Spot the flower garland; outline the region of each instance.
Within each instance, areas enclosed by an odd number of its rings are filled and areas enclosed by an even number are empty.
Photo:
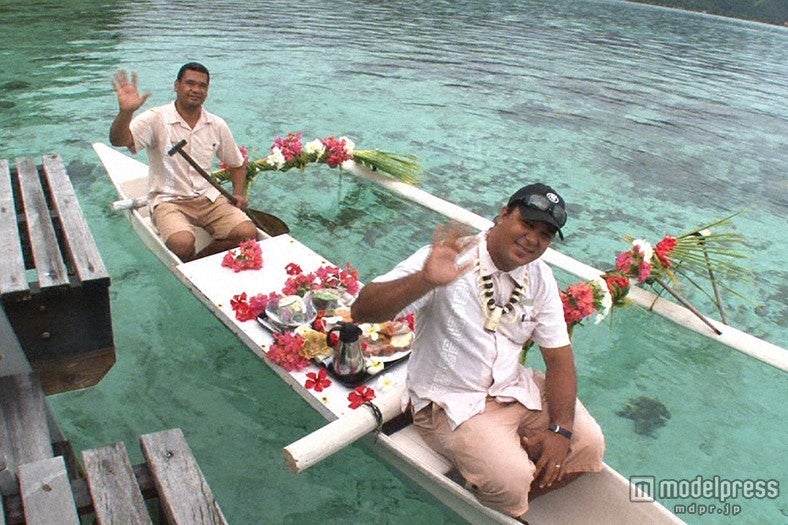
[[[745,242],[741,236],[725,231],[733,216],[676,237],[667,235],[655,245],[641,238],[631,239],[631,248],[617,254],[615,258],[615,269],[587,282],[573,284],[560,292],[564,308],[565,320],[570,331],[590,315],[597,313],[595,323],[599,323],[615,307],[624,306],[631,282],[650,284],[658,283],[666,288],[665,276],[673,282],[678,282],[677,273],[693,272],[698,273],[706,272],[713,286],[717,285],[713,270],[719,270],[728,275],[746,275],[746,270],[731,262],[729,258],[740,258],[744,256],[729,246]],[[711,227],[720,228],[716,233],[712,233]],[[719,297],[714,300],[719,308]],[[691,278],[692,284],[700,288]]]
[[[265,171],[287,171],[293,168],[297,168],[303,171],[309,164],[325,164],[332,168],[340,168],[344,162],[352,160],[403,182],[412,184],[418,181],[422,168],[417,158],[412,155],[376,150],[356,150],[354,141],[345,136],[338,137],[331,136],[302,144],[302,133],[289,132],[285,137],[277,137],[269,149],[269,155],[250,162],[247,147],[240,147],[246,167],[246,192],[258,173]],[[220,182],[230,181],[230,175],[226,165],[222,163],[219,169],[212,174]]]

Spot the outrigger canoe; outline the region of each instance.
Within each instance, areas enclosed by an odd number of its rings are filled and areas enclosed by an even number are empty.
[[[295,261],[306,273],[331,263],[288,234],[271,237],[260,230],[257,241],[264,255],[265,265],[262,270],[237,272],[221,267],[223,253],[184,263],[163,245],[150,219],[147,206],[125,207],[125,211],[135,231],[160,260],[240,339],[318,412],[340,432],[318,432],[302,441],[306,447],[286,449],[285,456],[294,472],[300,470],[349,443],[338,437],[344,433],[368,432],[367,426],[352,428],[363,417],[387,420],[399,411],[399,401],[405,380],[406,364],[401,362],[387,369],[389,389],[379,391],[375,401],[380,415],[375,418],[363,407],[353,410],[348,407],[347,396],[352,389],[336,381],[320,394],[305,387],[306,374],[319,370],[314,364],[301,371],[289,372],[264,357],[273,340],[272,332],[256,321],[238,321],[230,304],[231,297],[242,291],[265,293],[281,290],[287,277],[285,265]],[[584,475],[571,484],[534,500],[526,517],[531,524],[674,524],[685,523],[605,464],[602,472]],[[383,425],[383,430],[366,441],[372,450],[469,522],[476,524],[498,523],[516,525],[517,520],[480,504],[451,470],[449,462],[426,445],[411,424],[399,425]],[[143,204],[147,191],[147,165],[101,143],[92,144],[123,202]],[[198,237],[198,250],[209,242],[206,234]],[[365,171],[364,166],[345,166],[357,173]],[[371,387],[376,388],[377,376],[370,379]],[[314,436],[331,436],[322,441]]]

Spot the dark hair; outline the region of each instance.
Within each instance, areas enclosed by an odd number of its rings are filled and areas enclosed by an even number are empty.
[[[180,81],[187,70],[191,70],[206,74],[208,77],[209,82],[210,80],[210,74],[207,68],[203,65],[199,63],[195,62],[190,62],[183,65],[179,70],[176,79],[178,81]]]

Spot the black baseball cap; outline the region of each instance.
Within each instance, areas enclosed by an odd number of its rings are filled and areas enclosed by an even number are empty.
[[[542,183],[535,183],[521,187],[511,196],[508,202],[508,206],[518,205],[522,217],[526,219],[548,223],[556,228],[561,240],[564,239],[561,229],[566,223],[567,217],[564,200],[554,189]]]

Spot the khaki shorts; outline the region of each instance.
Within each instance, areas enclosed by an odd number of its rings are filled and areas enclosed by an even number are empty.
[[[542,400],[544,410],[529,410],[518,402],[500,403],[493,398],[488,398],[484,411],[470,418],[452,431],[445,411],[433,403],[413,415],[413,420],[420,434],[432,448],[452,461],[480,501],[488,506],[515,517],[525,514],[529,506],[528,494],[534,477],[535,465],[521,445],[521,436],[529,436],[548,427],[549,421],[546,403]],[[563,464],[563,473],[592,472],[601,472],[604,449],[604,439],[600,427],[578,399],[576,404],[572,438],[570,444],[570,452]]]
[[[229,202],[227,198],[221,195],[213,202],[206,197],[164,202],[157,205],[153,211],[152,220],[165,244],[171,235],[178,232],[187,231],[194,235],[196,226],[204,229],[215,239],[226,239],[234,228],[243,222],[250,220],[246,213]]]

